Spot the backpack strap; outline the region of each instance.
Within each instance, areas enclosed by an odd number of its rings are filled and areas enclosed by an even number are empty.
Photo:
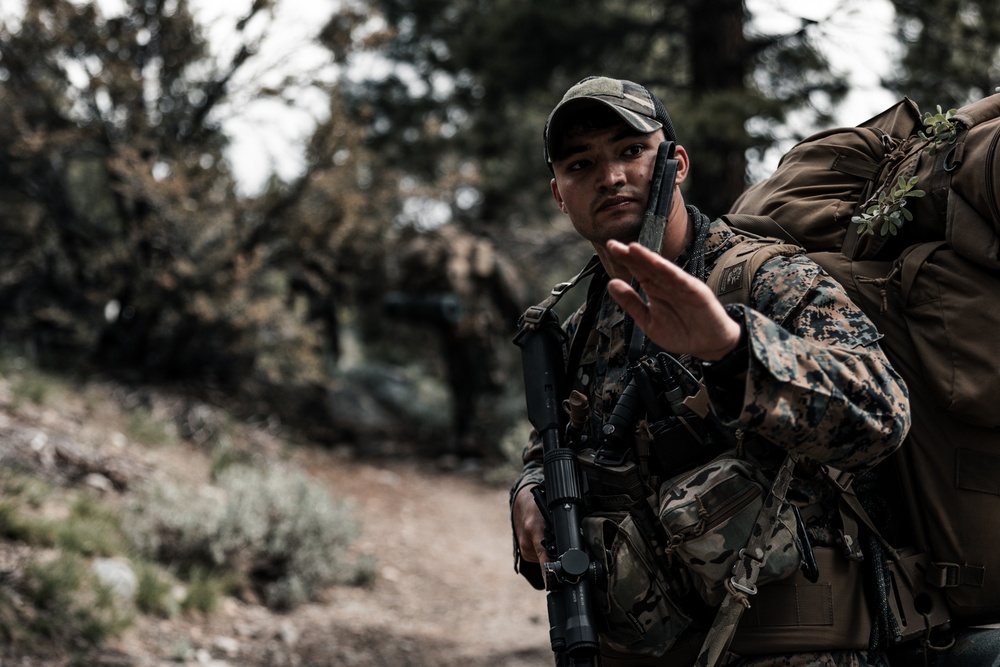
[[[757,593],[756,582],[760,569],[766,558],[768,543],[785,497],[797,457],[789,452],[777,474],[770,492],[759,513],[747,544],[734,567],[733,575],[726,583],[727,593],[709,630],[695,665],[699,667],[714,667],[727,653],[742,614],[749,605],[749,597]],[[764,263],[775,256],[804,253],[804,248],[773,237],[756,237],[741,241],[723,253],[706,282],[723,304],[743,303],[748,305],[753,277]],[[743,222],[763,231],[769,227],[766,216],[724,216],[731,223]]]
[[[733,230],[757,237],[773,237],[792,244],[801,244],[791,231],[786,229],[770,216],[735,213],[730,213],[720,216]]]
[[[746,239],[725,251],[718,261],[706,282],[724,305],[741,303],[750,304],[750,292],[754,275],[763,264],[775,256],[800,254],[806,251],[800,246],[789,243],[782,243],[780,239],[770,237]]]

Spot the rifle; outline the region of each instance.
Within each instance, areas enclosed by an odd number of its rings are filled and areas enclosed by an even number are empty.
[[[561,431],[563,422],[560,405],[565,379],[561,341],[564,335],[555,312],[546,309],[534,327],[524,326],[513,342],[521,348],[529,420],[543,439],[543,455],[544,487],[534,487],[535,499],[541,509],[547,525],[546,550],[551,560],[544,565],[544,573],[550,629],[550,645],[555,654],[557,667],[594,667],[600,664],[598,635],[594,620],[594,611],[591,587],[600,575],[598,563],[592,560],[584,545],[582,530],[584,491],[577,454],[563,442]]]
[[[582,523],[584,516],[584,480],[576,453],[563,437],[564,415],[560,409],[566,386],[562,341],[565,335],[552,308],[562,295],[592,269],[589,264],[576,278],[557,287],[546,301],[527,310],[514,343],[521,348],[528,418],[542,439],[544,484],[532,490],[547,524],[545,547],[550,560],[544,567],[551,644],[557,667],[595,667],[600,665],[599,640],[594,617],[594,604],[591,588],[604,575],[598,562],[592,559],[583,540]],[[673,142],[662,142],[658,149],[649,198],[639,239],[643,245],[659,252],[671,204],[677,167]],[[643,335],[633,335],[633,347],[637,350]]]
[[[650,194],[638,240],[640,244],[656,253],[661,252],[665,228],[672,205],[678,162],[674,157],[676,144],[670,141],[664,141],[659,144],[651,184]],[[640,356],[641,348],[645,341],[645,335],[634,324],[628,353],[630,361],[635,361]],[[632,287],[642,295],[637,281],[633,279]]]
[[[383,299],[383,311],[387,316],[435,326],[454,328],[466,314],[465,307],[459,297],[452,292],[410,293],[393,291],[388,293]]]

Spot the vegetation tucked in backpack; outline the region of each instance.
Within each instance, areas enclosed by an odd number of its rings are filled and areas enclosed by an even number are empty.
[[[939,147],[946,143],[952,144],[956,141],[959,129],[959,125],[952,120],[958,110],[952,109],[944,113],[939,105],[937,105],[937,114],[925,113],[923,120],[925,127],[925,131],[919,131],[918,136],[930,144],[926,149],[930,155],[935,155]]]
[[[865,208],[864,213],[852,218],[852,222],[858,224],[858,234],[872,234],[879,228],[881,235],[891,234],[895,236],[906,221],[913,219],[913,215],[906,207],[906,197],[925,197],[925,191],[913,188],[917,182],[917,176],[906,179],[901,175],[897,180],[896,187],[890,190],[884,189],[879,191],[876,202]]]

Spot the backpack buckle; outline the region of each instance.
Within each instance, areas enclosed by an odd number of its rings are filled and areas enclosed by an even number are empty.
[[[735,589],[747,595],[757,595],[758,590],[755,584],[749,583],[745,584],[738,581],[734,575],[729,581],[730,585]]]
[[[845,493],[849,491],[854,479],[854,474],[827,465],[823,465],[821,468],[830,481],[840,492]]]

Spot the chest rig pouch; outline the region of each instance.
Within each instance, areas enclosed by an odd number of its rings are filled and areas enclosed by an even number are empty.
[[[588,517],[583,522],[586,543],[603,565],[606,578],[598,592],[598,602],[604,618],[602,640],[619,651],[646,656],[663,656],[692,624],[709,626],[715,609],[726,596],[738,560],[745,557],[745,549],[766,505],[778,505],[755,581],[760,584],[788,577],[800,568],[801,554],[795,513],[782,496],[775,500],[769,478],[751,461],[737,455],[733,438],[717,423],[708,408],[703,386],[674,358],[663,352],[645,356],[630,367],[630,379],[594,444],[577,433],[584,445],[577,457],[586,480]],[[576,392],[565,405],[570,415],[569,434],[586,422],[586,398]]]

